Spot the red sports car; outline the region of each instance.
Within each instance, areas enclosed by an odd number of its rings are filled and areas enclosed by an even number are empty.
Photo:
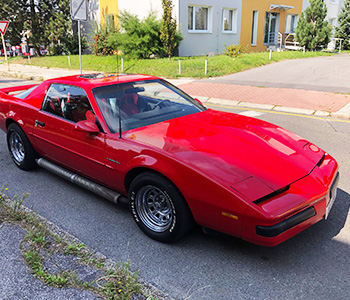
[[[142,75],[89,74],[48,80],[38,85],[0,89],[0,128],[7,133],[8,149],[15,164],[21,169],[28,170],[38,165],[47,169],[115,202],[128,200],[134,220],[141,230],[153,239],[164,242],[172,242],[186,234],[194,223],[206,228],[232,235],[260,245],[274,246],[288,239],[317,222],[327,217],[335,200],[338,178],[338,164],[330,155],[310,142],[282,128],[260,120],[235,114],[206,109],[198,100],[192,98],[176,87],[157,77]]]

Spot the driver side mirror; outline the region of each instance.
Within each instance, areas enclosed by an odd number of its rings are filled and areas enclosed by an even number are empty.
[[[100,132],[95,122],[94,122],[90,120],[83,120],[78,122],[77,122],[74,129],[77,131],[84,132],[88,133],[95,134]]]

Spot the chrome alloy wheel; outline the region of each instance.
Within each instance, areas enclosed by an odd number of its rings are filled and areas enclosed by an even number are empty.
[[[10,150],[13,157],[18,164],[22,163],[24,161],[25,157],[25,151],[22,139],[18,133],[16,132],[12,132],[9,138]]]
[[[135,201],[136,207],[137,212],[142,222],[146,227],[155,232],[163,232],[169,229],[173,222],[173,205],[168,195],[158,188],[152,185],[148,185],[141,188],[137,194]]]

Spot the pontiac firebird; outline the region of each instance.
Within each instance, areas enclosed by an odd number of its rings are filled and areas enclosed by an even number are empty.
[[[23,170],[29,170],[39,165],[88,189],[115,202],[128,201],[133,218],[141,230],[150,237],[161,242],[172,242],[184,236],[195,223],[205,228],[235,236],[259,245],[274,246],[290,238],[319,221],[327,218],[335,200],[338,178],[338,165],[334,158],[320,148],[295,134],[275,125],[250,117],[205,108],[200,102],[164,80],[153,76],[141,75],[89,74],[47,80],[38,85],[5,88],[0,90],[0,128],[7,133],[8,150],[14,163]]]

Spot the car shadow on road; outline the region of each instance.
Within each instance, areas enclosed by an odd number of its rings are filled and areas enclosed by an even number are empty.
[[[227,292],[239,295],[238,299],[349,299],[348,279],[350,275],[350,263],[348,258],[350,251],[350,234],[349,224],[345,224],[349,217],[350,195],[343,190],[338,189],[337,199],[327,220],[323,220],[312,226],[291,239],[277,246],[272,248],[255,245],[233,237],[225,236],[204,235],[200,233],[199,229],[195,230],[187,237],[167,249],[167,253],[175,255],[182,253],[176,264],[180,266],[191,266],[193,274],[198,274],[183,287],[185,291],[193,291],[193,286],[198,288],[196,295],[197,299],[210,299],[206,295],[225,293],[216,299],[227,299]],[[186,298],[186,292],[184,292],[177,298],[182,299]]]

